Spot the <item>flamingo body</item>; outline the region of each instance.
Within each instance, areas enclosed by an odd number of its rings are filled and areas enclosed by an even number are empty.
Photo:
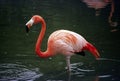
[[[53,48],[55,53],[55,54],[60,53],[65,55],[66,56],[70,56],[74,54],[76,52],[80,52],[84,50],[82,50],[85,45],[86,45],[87,41],[80,35],[74,32],[66,30],[59,30],[54,32],[50,35],[50,36],[48,40],[48,47],[50,47],[52,51]]]
[[[46,24],[44,20],[41,16],[37,15],[34,15],[26,24],[27,28],[26,26],[27,32],[28,32],[30,28],[33,24],[41,23],[42,25],[42,27],[39,35],[37,41],[35,49],[36,54],[40,57],[43,58],[45,58],[53,56],[57,54],[62,54],[66,56],[66,59],[69,72],[70,70],[70,57],[75,53],[79,54],[81,52],[82,54],[84,50],[87,50],[92,53],[95,57],[95,58],[99,58],[100,56],[97,50],[92,44],[88,42],[80,35],[74,32],[67,30],[58,30],[54,32],[50,35],[48,39],[47,50],[44,52],[41,51],[41,47],[42,41],[44,37],[46,29]]]

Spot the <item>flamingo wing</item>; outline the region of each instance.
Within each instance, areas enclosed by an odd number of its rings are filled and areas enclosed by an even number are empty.
[[[74,53],[79,54],[81,51],[82,53],[80,54],[84,56],[85,55],[82,51],[82,49],[85,45],[85,44],[87,41],[80,35],[74,32],[66,30],[59,30],[54,32],[50,35],[50,36],[48,40],[48,47],[52,49],[50,50],[54,50],[54,52],[61,53],[65,55],[73,55]]]

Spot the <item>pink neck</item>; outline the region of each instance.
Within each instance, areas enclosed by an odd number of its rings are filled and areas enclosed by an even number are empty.
[[[41,47],[42,41],[44,37],[46,29],[46,24],[43,18],[39,17],[41,18],[38,18],[40,22],[42,25],[41,31],[37,40],[36,46],[35,50],[37,55],[40,57],[45,58],[50,56],[50,51],[48,49],[44,52],[41,51]]]

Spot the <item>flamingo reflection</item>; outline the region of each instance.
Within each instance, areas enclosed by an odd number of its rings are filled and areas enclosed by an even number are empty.
[[[118,26],[118,22],[117,21],[113,21],[113,14],[115,14],[115,13],[116,7],[120,4],[118,4],[120,1],[118,0],[119,1],[115,0],[83,0],[83,2],[85,2],[89,8],[94,8],[96,12],[95,13],[96,16],[99,16],[100,14],[101,9],[104,8],[105,8],[109,3],[111,7],[109,8],[111,8],[110,11],[108,19],[108,22],[111,27],[115,27]],[[117,30],[112,30],[112,32],[115,31]],[[118,10],[116,13],[119,13]],[[118,5],[115,4],[116,2],[117,4]]]
[[[102,8],[106,8],[104,7],[112,1],[108,0],[83,0],[83,2],[85,2],[89,8],[94,8],[96,12],[96,14],[94,15],[99,16],[100,15],[100,11]]]

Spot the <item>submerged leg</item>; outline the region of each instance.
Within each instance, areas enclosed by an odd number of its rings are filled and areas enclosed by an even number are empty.
[[[67,69],[70,73],[71,70],[70,65],[70,56],[66,56],[66,57]]]

